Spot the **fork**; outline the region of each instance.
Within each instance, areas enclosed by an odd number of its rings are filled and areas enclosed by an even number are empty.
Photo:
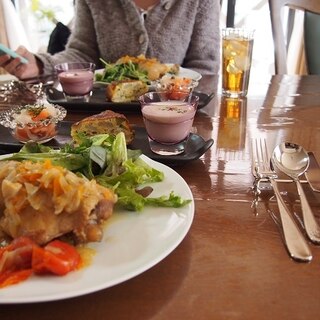
[[[268,179],[274,191],[278,204],[281,222],[283,230],[283,235],[286,247],[291,257],[296,260],[299,261],[307,262],[312,260],[312,254],[308,244],[302,233],[296,223],[284,201],[281,195],[276,181],[277,175],[270,167],[270,157],[265,139],[252,139],[252,154],[253,168],[255,175],[259,179]]]

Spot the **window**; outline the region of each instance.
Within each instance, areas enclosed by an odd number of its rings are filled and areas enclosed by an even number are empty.
[[[255,29],[255,34],[253,54],[253,59],[250,77],[252,81],[258,81],[266,75],[274,74],[274,51],[269,9],[268,0],[236,0],[234,23],[236,27],[246,27]],[[226,17],[227,7],[227,0],[223,0],[222,15]]]
[[[15,0],[14,3],[26,32],[27,37],[30,44],[30,48],[32,52],[46,51],[50,35],[55,26],[56,22],[61,21],[63,24],[68,25],[74,14],[74,9],[73,0],[57,0],[53,1],[37,0]]]

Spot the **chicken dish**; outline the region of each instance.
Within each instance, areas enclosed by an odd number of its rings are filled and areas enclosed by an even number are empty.
[[[38,162],[25,161],[21,162],[13,161],[1,161],[0,166],[0,231],[13,238],[27,236],[41,246],[58,237],[69,233],[74,236],[76,241],[81,243],[101,240],[103,234],[102,223],[110,217],[113,211],[113,207],[116,202],[117,198],[113,191],[100,185],[96,181],[80,177],[68,170],[59,166],[53,166],[50,161]]]

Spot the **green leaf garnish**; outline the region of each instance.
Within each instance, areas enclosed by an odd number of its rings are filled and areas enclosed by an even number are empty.
[[[184,200],[179,196],[175,195],[172,190],[168,196],[152,197],[144,197],[136,191],[139,187],[152,183],[164,181],[164,173],[154,168],[140,158],[141,151],[127,149],[124,132],[120,132],[115,136],[107,134],[102,134],[89,137],[84,135],[79,136],[81,141],[80,145],[67,144],[59,149],[54,149],[50,147],[35,143],[26,143],[19,152],[1,160],[13,160],[20,161],[24,160],[37,161],[44,161],[49,159],[53,165],[58,165],[66,168],[89,179],[94,179],[100,184],[114,190],[118,197],[117,206],[129,210],[141,211],[146,205],[150,206],[167,207],[181,207],[187,205],[192,200]]]

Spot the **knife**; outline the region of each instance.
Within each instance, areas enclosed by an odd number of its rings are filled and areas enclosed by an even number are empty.
[[[313,153],[314,152],[308,152],[310,162],[309,165],[307,172],[305,174],[306,178],[310,185],[313,191],[318,192],[320,192],[320,168],[319,164],[316,159]]]

